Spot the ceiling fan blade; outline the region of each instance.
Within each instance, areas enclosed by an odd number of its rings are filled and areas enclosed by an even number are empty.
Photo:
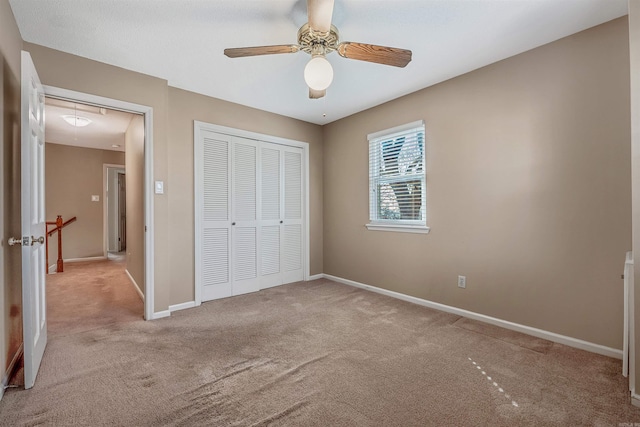
[[[332,16],[334,5],[334,0],[307,0],[307,4],[308,20],[309,26],[313,31],[325,33],[329,32],[331,27]]]
[[[312,99],[318,99],[324,97],[326,94],[326,89],[320,91],[309,88],[309,98]]]
[[[300,47],[297,45],[274,45],[270,46],[245,47],[241,48],[228,48],[223,51],[225,55],[231,58],[245,57],[252,56],[288,53],[294,53],[299,51]]]
[[[371,62],[400,67],[404,67],[412,60],[412,54],[411,50],[360,43],[348,42],[344,42],[339,44],[337,51],[343,57],[358,60]]]

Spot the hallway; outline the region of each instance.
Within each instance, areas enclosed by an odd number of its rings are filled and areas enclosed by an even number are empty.
[[[64,273],[47,275],[47,282],[48,336],[53,337],[71,334],[106,326],[111,324],[132,322],[143,319],[143,302],[127,275],[125,268],[124,256],[110,256],[108,260],[72,263],[66,263]]]

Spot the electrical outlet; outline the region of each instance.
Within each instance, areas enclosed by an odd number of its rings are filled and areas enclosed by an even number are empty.
[[[466,288],[466,276],[463,276],[459,275],[458,278],[458,287],[462,288]]]

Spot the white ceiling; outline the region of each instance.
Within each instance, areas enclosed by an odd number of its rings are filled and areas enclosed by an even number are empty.
[[[45,142],[58,144],[82,147],[118,151],[125,151],[124,136],[134,114],[124,112],[49,98],[45,98]],[[91,123],[84,127],[76,127],[69,124],[63,119],[63,115],[75,115],[89,119]]]
[[[318,124],[325,124],[409,93],[627,14],[627,0],[336,0],[332,23],[340,30],[341,40],[377,44],[413,50],[413,61],[404,69],[346,59],[333,52],[327,58],[334,66],[334,80],[325,98],[310,101],[303,77],[303,69],[310,56],[302,53],[231,59],[223,55],[223,48],[297,43],[297,29],[306,22],[306,0],[118,0],[56,0],[10,0],[23,40],[165,79],[172,86]]]

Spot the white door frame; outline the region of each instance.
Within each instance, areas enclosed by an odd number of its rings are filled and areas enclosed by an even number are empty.
[[[44,85],[45,96],[71,101],[75,101],[87,104],[143,115],[144,119],[144,207],[145,229],[144,249],[145,253],[144,278],[144,319],[149,320],[154,319],[154,235],[153,164],[153,108],[151,107],[66,89]]]
[[[103,166],[103,233],[103,251],[105,259],[108,255],[109,243],[109,218],[108,205],[112,202],[108,198],[108,194],[107,190],[108,186],[108,169],[124,170],[126,165],[110,164],[105,163]],[[116,205],[118,202],[116,199]]]
[[[269,135],[198,121],[194,121],[194,144],[200,137],[203,130],[254,140],[294,147],[300,147],[303,151],[303,163],[304,167],[303,182],[303,218],[304,222],[303,235],[303,281],[309,280],[310,274],[310,235],[309,212],[309,144],[305,142]],[[199,201],[199,194],[203,191],[201,183],[203,178],[201,174],[203,170],[202,159],[194,154],[194,188],[195,234],[195,278],[194,283],[195,305],[199,306],[202,302],[202,285],[201,281],[202,257],[201,251],[202,243],[202,232],[201,228],[202,224],[201,212],[203,207]]]

